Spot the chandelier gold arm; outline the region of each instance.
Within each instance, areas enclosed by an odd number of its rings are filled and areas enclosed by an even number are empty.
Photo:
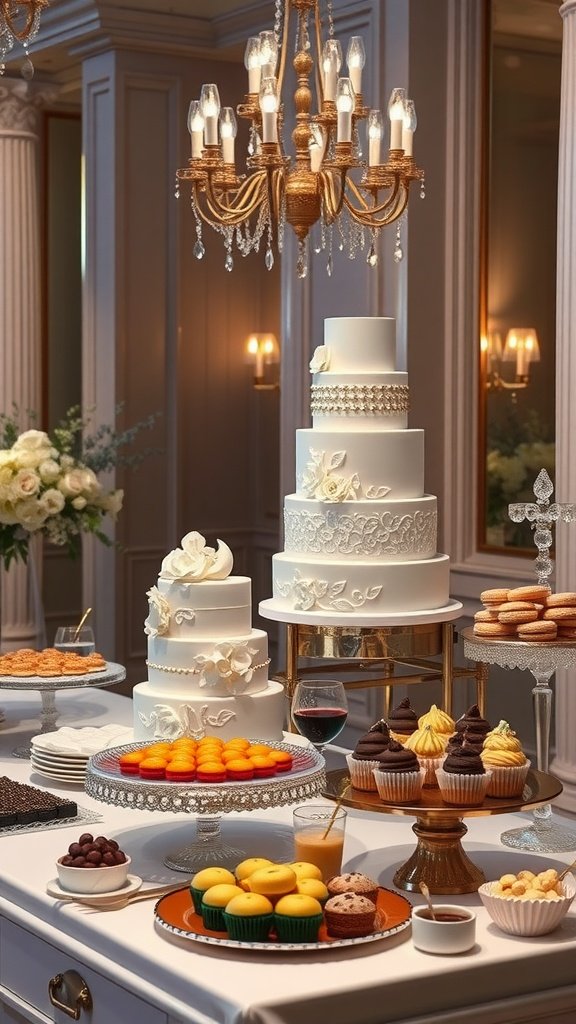
[[[354,181],[350,177],[346,181],[346,186],[344,198],[344,203],[352,216],[365,226],[372,227],[386,226],[401,215],[407,205],[409,193],[409,187],[399,175],[395,175],[393,190],[381,204],[370,206],[366,198]],[[353,206],[349,193],[353,195],[359,203],[359,207]]]
[[[267,188],[268,173],[264,169],[253,174],[242,182],[234,197],[233,201],[227,204],[214,191],[210,176],[202,187],[194,186],[194,190],[198,211],[205,221],[209,222],[207,218],[203,216],[202,205],[199,193],[204,190],[206,205],[214,218],[218,226],[235,226],[250,217],[262,202]]]
[[[4,19],[12,35],[20,42],[24,42],[29,36],[36,17],[44,8],[48,6],[48,0],[18,0],[18,4],[13,0],[1,0],[1,8]],[[23,9],[26,11],[26,19],[23,27],[19,29],[15,23],[21,14]]]

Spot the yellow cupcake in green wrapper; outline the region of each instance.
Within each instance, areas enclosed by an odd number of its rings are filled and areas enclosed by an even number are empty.
[[[223,913],[224,922],[230,938],[237,941],[254,942],[267,942],[274,918],[272,902],[263,895],[251,892],[244,892],[240,895],[236,895],[227,905]]]
[[[323,919],[322,907],[319,901],[311,896],[301,893],[296,893],[284,897],[278,901],[274,909],[274,927],[279,940],[283,942],[317,942],[319,929]]]
[[[227,905],[235,896],[243,894],[244,890],[238,886],[226,883],[222,883],[211,887],[204,892],[201,903],[201,912],[204,925],[208,929],[216,931],[227,931],[222,914]]]
[[[236,885],[236,880],[234,876],[231,872],[224,868],[215,866],[203,869],[195,874],[192,879],[190,885],[191,894],[195,909],[197,913],[201,914],[202,910],[202,899],[204,894],[210,887],[220,884],[227,884]]]

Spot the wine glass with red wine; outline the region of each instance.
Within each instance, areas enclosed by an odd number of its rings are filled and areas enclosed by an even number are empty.
[[[293,697],[291,711],[293,721],[299,732],[304,736],[321,752],[325,745],[337,737],[345,726],[348,715],[348,705],[346,693],[343,683],[339,681],[319,679],[311,679],[298,682]]]

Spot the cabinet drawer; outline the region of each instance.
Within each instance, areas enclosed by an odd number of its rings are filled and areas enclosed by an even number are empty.
[[[58,948],[39,938],[29,931],[3,918],[0,922],[0,985],[4,991],[11,993],[22,1003],[28,1004],[45,1016],[47,1020],[62,1024],[72,1019],[51,1004],[48,993],[49,980],[68,970],[73,970],[82,976],[91,993],[93,1006],[91,1011],[82,1010],[79,1024],[126,1024],[131,1021],[141,1024],[167,1024],[167,1018],[165,1013],[104,976],[91,969]]]

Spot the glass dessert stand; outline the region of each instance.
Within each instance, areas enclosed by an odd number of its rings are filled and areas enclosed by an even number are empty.
[[[278,773],[274,778],[212,784],[207,783],[154,781],[121,774],[118,764],[118,756],[151,745],[143,742],[130,744],[104,750],[91,757],[86,770],[85,789],[89,795],[102,802],[131,809],[196,814],[196,834],[189,844],[166,855],[164,861],[166,867],[191,874],[204,867],[213,865],[234,866],[246,856],[245,852],[225,843],[221,831],[221,816],[228,813],[271,808],[298,803],[322,793],[326,785],[325,760],[314,748],[274,741],[274,747],[293,754],[293,766],[290,772]]]
[[[557,640],[539,643],[512,639],[498,640],[484,639],[474,635],[472,626],[462,630],[465,656],[470,659],[496,665],[503,668],[529,670],[537,682],[532,690],[536,733],[537,767],[542,772],[549,772],[549,747],[552,701],[552,690],[548,682],[558,669],[573,668],[576,664],[576,641]],[[508,847],[544,853],[576,851],[576,832],[559,825],[552,820],[552,805],[548,802],[534,811],[534,820],[528,827],[503,832],[501,842]]]
[[[453,807],[444,803],[437,788],[422,789],[422,800],[411,805],[384,804],[378,794],[349,788],[342,799],[342,804],[359,809],[381,813],[416,817],[416,823],[411,827],[419,840],[413,855],[394,873],[394,884],[399,888],[411,891],[420,891],[420,882],[425,881],[431,893],[439,895],[453,895],[474,892],[486,880],[482,872],[467,856],[460,842],[468,830],[463,821],[464,817],[476,817],[516,812],[542,806],[554,799],[562,790],[562,784],[552,776],[536,770],[529,770],[522,797],[506,799],[486,798],[481,806],[473,807]],[[328,772],[326,796],[331,799],[339,799],[347,773],[347,769]]]
[[[33,690],[41,692],[41,724],[40,735],[55,730],[58,714],[55,698],[56,691],[79,688],[94,688],[116,685],[125,679],[126,669],[120,664],[107,662],[104,670],[76,676],[54,676],[50,677],[34,676],[23,677],[13,676],[0,676],[0,690]],[[14,757],[29,758],[31,754],[30,742],[17,747],[12,752]]]

